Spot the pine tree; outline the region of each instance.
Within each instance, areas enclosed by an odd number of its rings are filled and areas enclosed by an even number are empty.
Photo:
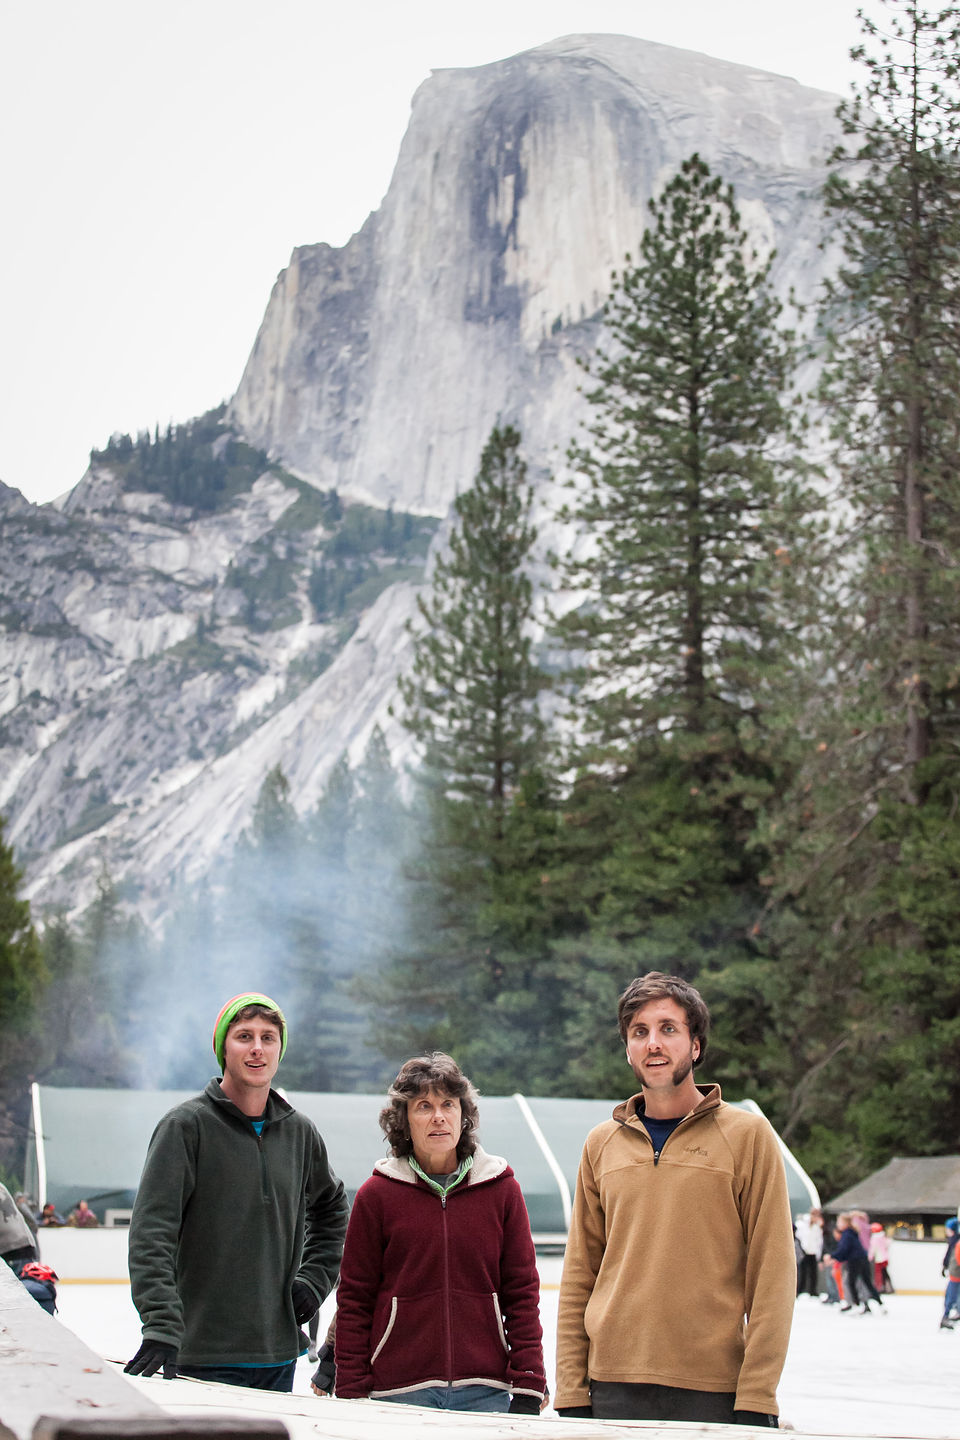
[[[316,1087],[317,1067],[321,1066],[335,1090],[379,1090],[389,1077],[382,1061],[370,1044],[370,1022],[363,1000],[369,981],[390,953],[401,923],[403,864],[409,841],[406,812],[381,729],[375,727],[359,766],[353,771],[345,754],[333,768],[320,803],[306,821],[308,849],[306,867],[317,912],[317,929],[324,948],[325,965],[301,968],[296,988],[298,1026],[305,1038],[295,1073],[296,1083]]]
[[[794,358],[789,337],[777,327],[781,308],[769,285],[770,259],[760,263],[742,226],[731,189],[694,154],[651,206],[652,222],[641,240],[639,261],[618,273],[604,312],[611,343],[590,365],[594,414],[586,441],[570,448],[579,494],[570,511],[594,540],[590,552],[563,565],[565,583],[585,598],[561,626],[569,639],[589,653],[583,698],[592,695],[590,724],[604,746],[631,746],[644,737],[678,733],[694,736],[756,717],[763,706],[765,680],[781,643],[786,613],[775,594],[792,537],[791,504],[795,499],[787,390]]]
[[[960,379],[960,97],[957,54],[960,43],[960,13],[955,6],[928,13],[911,0],[884,0],[892,14],[889,37],[864,18],[864,34],[880,46],[875,57],[862,44],[855,53],[868,69],[864,90],[839,110],[848,142],[837,151],[826,191],[827,211],[835,218],[845,261],[826,298],[827,362],[821,391],[833,423],[834,455],[853,542],[850,596],[858,624],[849,634],[853,667],[871,666],[865,692],[878,699],[885,714],[879,744],[898,763],[895,789],[908,804],[923,803],[943,700],[956,686],[960,521],[960,422],[957,411]],[[948,724],[956,736],[955,712]]]
[[[533,655],[534,597],[527,569],[537,534],[530,520],[532,498],[516,428],[497,426],[484,447],[474,485],[456,499],[448,553],[437,558],[429,594],[419,602],[422,622],[410,675],[400,681],[405,723],[420,743],[424,755],[422,800],[427,835],[408,900],[413,928],[379,990],[382,1044],[391,1054],[431,1044],[452,1049],[487,1088],[519,1084],[534,1067],[539,1035],[549,1030],[549,1010],[538,1001],[550,907],[543,878],[554,820],[550,785],[545,774],[544,727],[536,703],[547,682]],[[484,1024],[475,1023],[481,1006]]]
[[[279,763],[269,771],[260,789],[251,820],[250,839],[253,845],[280,852],[296,848],[299,838],[299,824],[296,812],[290,799],[290,784]]]
[[[96,878],[96,893],[74,927],[62,910],[47,916],[40,945],[50,980],[41,1008],[35,1067],[38,1078],[51,1085],[121,1086],[140,1082],[146,999],[157,959],[145,925],[125,907],[120,890],[104,865]],[[144,1062],[147,1085],[157,1083],[156,1069],[149,1060]],[[165,1004],[169,991],[163,990],[159,1004]]]
[[[38,1034],[38,1010],[49,978],[31,917],[30,904],[20,893],[22,873],[16,863],[13,850],[4,840],[6,820],[0,815],[0,1025],[4,1037],[0,1052],[0,1168],[11,1172],[21,1166],[23,1147],[23,1111],[28,1082],[35,1072],[35,1057]]]
[[[565,1038],[577,1087],[592,1090],[610,1082],[610,1025],[617,993],[632,975],[653,968],[676,970],[709,989],[722,1034],[727,992],[740,968],[759,961],[752,927],[764,901],[765,855],[755,846],[756,814],[781,781],[776,717],[781,685],[798,649],[804,616],[803,561],[817,508],[806,486],[790,392],[795,352],[770,281],[771,256],[762,261],[752,249],[730,188],[694,154],[653,204],[636,265],[628,255],[604,310],[610,340],[590,365],[592,418],[584,439],[570,448],[576,497],[566,513],[591,535],[586,550],[558,564],[563,583],[580,601],[560,622],[560,632],[583,659],[571,676],[579,774],[566,806],[563,888],[582,904],[557,961],[570,970]]]
[[[960,1122],[960,930],[943,905],[960,877],[960,787],[958,783],[960,611],[960,102],[957,61],[960,15],[955,6],[928,12],[910,0],[888,0],[888,34],[863,16],[865,83],[839,113],[847,137],[834,156],[825,198],[842,247],[843,263],[826,296],[823,314],[826,354],[821,393],[830,424],[842,530],[838,540],[836,604],[824,613],[821,663],[797,728],[802,762],[789,801],[770,821],[779,903],[770,925],[793,983],[780,978],[779,1031],[794,1041],[779,1056],[786,1104],[778,1117],[787,1138],[838,1185],[873,1168],[905,1145],[915,1154],[956,1147]]]
[[[16,863],[12,847],[5,842],[6,819],[0,815],[0,1020],[4,1033],[9,1034],[32,1018],[46,978],[39,942],[32,922],[29,902],[19,894],[23,874]]]
[[[331,959],[329,893],[321,882],[307,831],[292,803],[290,781],[278,763],[264,777],[249,824],[236,848],[228,874],[226,892],[218,902],[219,920],[215,946],[221,963],[229,955],[234,973],[244,977],[244,983],[273,995],[287,1015],[292,1038],[306,1012],[306,998],[328,990]],[[283,1065],[288,1084],[313,1089],[336,1088],[328,1057],[313,1044],[313,1015],[306,1033],[300,1028],[300,1040],[292,1041]]]
[[[526,566],[537,536],[530,517],[532,499],[516,428],[495,426],[485,446],[473,486],[456,498],[448,554],[437,558],[428,595],[417,602],[424,626],[418,637],[411,676],[399,678],[405,723],[423,747],[426,765],[446,795],[478,803],[490,820],[494,837],[501,831],[511,791],[539,756],[543,730],[535,702],[546,681],[532,654],[533,590]]]

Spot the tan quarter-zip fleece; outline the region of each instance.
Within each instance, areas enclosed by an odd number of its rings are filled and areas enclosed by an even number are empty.
[[[647,1383],[714,1392],[736,1392],[736,1409],[777,1414],[776,1390],[786,1355],[796,1291],[796,1268],[785,1171],[776,1136],[766,1119],[724,1104],[718,1086],[702,1086],[700,1103],[668,1137],[658,1158],[642,1120],[642,1096],[634,1096],[587,1136],[581,1161],[562,1277],[558,1324],[556,1408],[589,1405],[589,1381]]]

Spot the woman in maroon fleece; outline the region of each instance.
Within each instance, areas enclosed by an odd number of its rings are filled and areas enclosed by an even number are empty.
[[[539,1315],[539,1280],[526,1208],[512,1169],[501,1158],[487,1155],[477,1143],[478,1110],[476,1090],[448,1055],[437,1053],[407,1061],[398,1074],[379,1119],[391,1149],[356,1195],[346,1238],[338,1293],[336,1335],[336,1394],[343,1398],[370,1398],[443,1408],[537,1414],[544,1400],[545,1382]]]

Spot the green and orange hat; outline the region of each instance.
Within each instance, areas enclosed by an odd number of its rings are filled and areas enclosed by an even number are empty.
[[[286,1020],[279,1005],[267,995],[259,992],[245,992],[235,996],[224,1004],[216,1019],[213,1034],[213,1049],[222,1071],[224,1066],[225,1042],[230,1026],[240,1011],[250,1005],[260,1005],[277,1013],[281,1020],[280,1058],[284,1056],[288,1036]]]

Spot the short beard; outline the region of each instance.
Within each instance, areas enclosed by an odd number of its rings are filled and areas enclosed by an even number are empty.
[[[696,1062],[691,1052],[691,1056],[679,1064],[677,1070],[674,1075],[672,1083],[675,1088],[683,1084],[691,1074]],[[643,1084],[642,1072],[638,1067],[630,1066],[637,1082]]]

